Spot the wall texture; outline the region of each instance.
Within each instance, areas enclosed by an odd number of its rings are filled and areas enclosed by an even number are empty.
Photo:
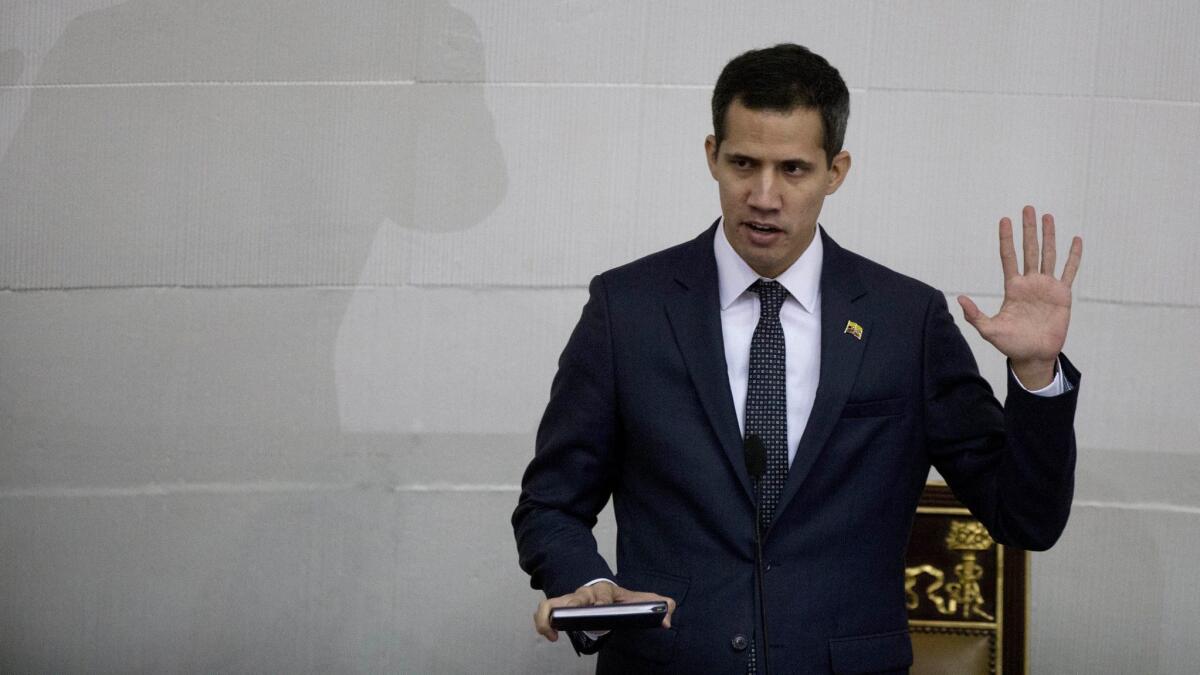
[[[1194,669],[1200,602],[1191,582],[1200,552],[1200,266],[1200,45],[1200,4],[1181,1],[925,2],[570,2],[231,0],[2,0],[0,17],[0,672],[588,672],[592,662],[534,636],[529,619],[538,598],[518,568],[508,520],[558,354],[583,302],[591,274],[697,234],[719,211],[702,155],[710,87],[724,61],[747,48],[797,40],[828,56],[852,86],[851,177],[821,219],[840,243],[991,309],[1000,299],[994,223],[1029,202],[1056,213],[1062,233],[1087,239],[1068,351],[1086,373],[1079,414],[1079,484],[1072,521],[1058,547],[1033,559],[1032,673],[1177,673]],[[993,386],[1002,383],[1002,360],[963,324]]]

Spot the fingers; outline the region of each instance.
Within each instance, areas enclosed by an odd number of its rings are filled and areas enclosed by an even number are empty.
[[[535,631],[543,636],[548,640],[552,642],[556,642],[558,638],[558,632],[549,626],[549,614],[551,607],[547,601],[542,601],[539,605],[534,617]]]
[[[1035,209],[1027,204],[1023,209],[1022,216],[1022,245],[1024,256],[1023,274],[1028,275],[1039,269],[1037,230],[1037,222]]]
[[[1068,286],[1072,285],[1081,262],[1083,243],[1081,237],[1075,236],[1072,241],[1067,260],[1064,267],[1062,279]]]
[[[668,605],[667,614],[664,618],[663,625],[666,628],[670,628],[671,624],[671,619],[676,608],[676,603],[674,599],[668,597],[664,597]]]
[[[577,607],[620,603],[662,601],[667,602],[667,612],[662,624],[669,629],[671,618],[676,607],[675,601],[671,598],[648,592],[632,591],[609,582],[602,582],[587,586],[580,587],[573,593],[543,600],[539,604],[534,615],[535,631],[553,642],[558,640],[558,632],[550,626],[550,610],[560,607]]]
[[[1055,226],[1053,215],[1047,213],[1042,216],[1042,247],[1041,264],[1040,269],[1041,273],[1053,276],[1056,263],[1056,249]]]
[[[654,602],[663,601],[667,603],[667,612],[662,623],[663,627],[669,628],[671,624],[671,618],[676,607],[676,602],[671,598],[653,593],[645,592],[633,591],[619,587],[615,587],[615,602],[621,603],[640,602]]]
[[[558,632],[550,626],[550,613],[552,609],[563,607],[571,607],[588,606],[596,604],[605,604],[595,602],[596,594],[593,587],[582,587],[573,593],[543,600],[539,604],[534,616],[535,630],[552,642],[557,641]],[[595,586],[611,586],[611,584],[603,583]]]
[[[624,590],[612,583],[605,582],[601,582],[582,588],[577,591],[589,596],[589,604],[596,605],[605,605],[614,603],[616,600],[617,591]]]
[[[999,221],[999,237],[1000,255],[1005,282],[1018,274],[1015,248],[1013,240],[1012,222],[1009,218],[1005,217]]]
[[[576,607],[612,604],[617,591],[621,589],[614,584],[607,582],[601,582],[588,586],[580,587],[573,593],[544,600],[540,602],[534,615],[535,630],[552,642],[557,640],[559,633],[550,626],[550,610],[560,607]]]
[[[1006,281],[1019,274],[1027,275],[1040,273],[1053,276],[1057,261],[1056,224],[1053,215],[1048,213],[1042,216],[1042,233],[1040,245],[1038,239],[1036,209],[1031,205],[1026,205],[1022,212],[1022,242],[1023,264],[1022,269],[1018,270],[1011,220],[1006,217],[1001,219],[999,228],[1000,240],[1000,255],[1004,277]],[[1071,254],[1076,256],[1069,278],[1065,267],[1063,281],[1073,280],[1078,267],[1082,249],[1082,242],[1077,238],[1072,243]]]
[[[553,642],[558,640],[558,632],[550,627],[549,616],[551,610],[556,606],[567,606],[554,604],[557,599],[545,599],[539,603],[534,615],[535,631]]]

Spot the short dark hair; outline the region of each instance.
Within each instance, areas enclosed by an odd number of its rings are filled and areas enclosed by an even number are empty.
[[[798,108],[816,109],[821,117],[823,134],[822,143],[830,166],[835,155],[841,151],[849,115],[849,92],[839,72],[823,57],[802,46],[794,44],[780,44],[772,47],[745,52],[729,62],[722,71],[714,88],[711,105],[716,149],[724,139],[726,111],[735,99],[748,109],[789,112]]]

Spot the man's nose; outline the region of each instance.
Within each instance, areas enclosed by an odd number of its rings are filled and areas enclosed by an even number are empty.
[[[748,201],[748,205],[755,209],[766,210],[776,210],[781,208],[781,197],[778,187],[777,178],[771,170],[764,170],[752,179]]]

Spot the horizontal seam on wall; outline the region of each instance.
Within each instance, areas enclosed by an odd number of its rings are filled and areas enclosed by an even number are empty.
[[[1182,513],[1192,515],[1200,515],[1200,507],[1179,505],[1159,502],[1133,502],[1127,503],[1090,500],[1077,500],[1072,504],[1076,507],[1152,512]]]
[[[171,290],[194,291],[250,290],[316,290],[339,291],[420,289],[441,290],[502,291],[525,290],[569,290],[586,289],[588,284],[503,284],[406,283],[400,284],[358,284],[348,285],[298,283],[294,284],[166,285],[112,285],[0,288],[0,293],[104,292],[111,291],[130,291],[145,290],[156,291]]]
[[[315,290],[340,291],[406,289],[437,290],[513,291],[579,290],[588,288],[588,283],[543,284],[491,283],[487,284],[473,283],[416,282],[399,284],[355,284],[351,285],[315,284],[255,284],[157,285],[145,284],[42,287],[37,286],[0,288],[0,293],[39,293],[88,291],[95,292],[139,290],[183,290],[194,291],[231,290]],[[1123,300],[1078,296],[1074,303],[1141,308],[1192,310],[1200,309],[1200,304]],[[962,294],[981,299],[1003,299],[1001,294],[966,291],[948,291],[944,294],[952,297]]]
[[[358,491],[375,491],[392,493],[517,493],[521,486],[514,484],[429,482],[388,485],[380,483],[309,483],[287,482],[254,482],[250,483],[169,483],[119,487],[37,487],[0,490],[0,499],[132,497],[198,494],[245,494],[249,495],[295,493]],[[1157,502],[1112,502],[1092,500],[1076,500],[1074,507],[1200,515],[1200,507]]]
[[[517,493],[521,488],[514,484],[492,484],[432,482],[391,485],[379,483],[315,483],[293,482],[207,483],[188,483],[178,482],[112,487],[57,487],[53,486],[0,489],[0,499],[79,498],[114,498],[168,496],[193,494],[208,495],[245,494],[250,495],[356,491],[392,493],[460,493],[464,492],[487,493]]]
[[[623,82],[492,81],[472,80],[384,80],[316,81],[239,81],[200,80],[196,81],[84,83],[0,84],[0,90],[86,89],[115,88],[194,87],[300,87],[409,86],[418,85],[441,86],[478,86],[502,88],[591,88],[692,90],[711,91],[712,84]],[[867,94],[871,92],[946,94],[973,96],[996,96],[1026,98],[1039,98],[1149,104],[1188,107],[1200,107],[1200,101],[1103,95],[1048,92],[1031,92],[996,90],[981,90],[873,86],[869,87],[848,87],[850,93]]]
[[[426,85],[431,86],[475,86],[505,88],[592,88],[641,89],[648,88],[710,91],[712,85],[662,83],[580,82],[526,81],[418,80],[284,81],[244,81],[199,80],[193,81],[82,83],[53,83],[0,85],[0,90],[100,89],[117,88],[239,87],[374,87]]]

